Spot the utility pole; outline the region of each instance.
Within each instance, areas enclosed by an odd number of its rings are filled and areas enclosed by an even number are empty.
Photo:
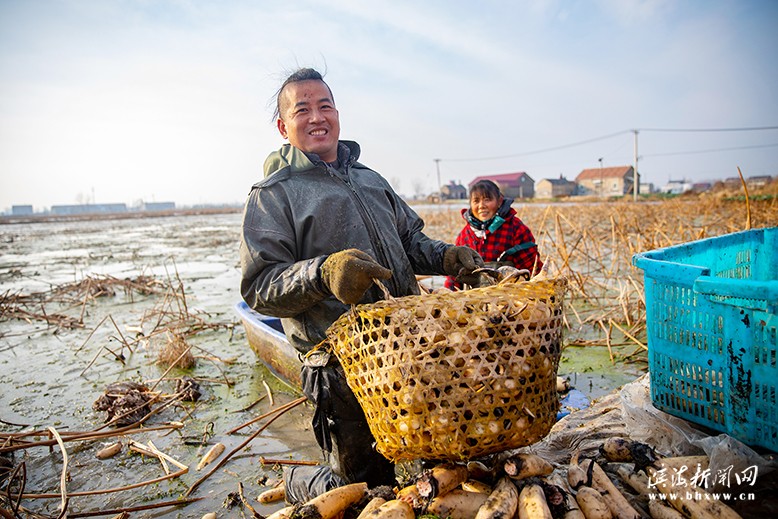
[[[599,183],[600,191],[600,198],[604,197],[603,173],[603,156],[598,159],[600,166],[600,185]]]
[[[633,201],[637,201],[638,194],[639,190],[638,175],[638,130],[633,130],[634,134],[634,158],[633,181]]]
[[[441,203],[443,200],[443,195],[440,177],[440,166],[439,166],[441,159],[438,158],[434,159],[434,160],[436,164],[437,176],[437,187],[435,191],[437,194],[438,192],[438,198]]]
[[[441,159],[437,158],[433,160],[436,164],[437,176],[437,192],[440,192],[441,188],[440,171],[439,162],[440,164]]]

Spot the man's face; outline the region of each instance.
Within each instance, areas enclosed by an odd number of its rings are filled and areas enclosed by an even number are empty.
[[[280,116],[277,121],[277,127],[282,136],[288,139],[292,145],[303,151],[316,153],[324,162],[334,162],[337,158],[337,153],[339,134],[339,116],[329,89],[324,82],[317,80],[306,80],[288,84],[281,95]]]

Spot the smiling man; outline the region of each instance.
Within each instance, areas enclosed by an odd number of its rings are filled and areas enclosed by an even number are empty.
[[[289,76],[276,94],[276,122],[280,135],[290,142],[268,156],[264,165],[265,178],[253,186],[245,206],[241,247],[242,295],[248,305],[263,314],[280,317],[288,340],[305,358],[302,374],[303,393],[316,405],[312,424],[318,444],[328,453],[330,466],[285,468],[286,500],[296,504],[344,483],[367,482],[371,487],[394,484],[394,466],[374,449],[374,440],[359,404],[347,384],[343,370],[335,358],[312,349],[326,338],[327,328],[353,304],[375,302],[383,297],[373,280],[381,278],[394,297],[420,293],[415,275],[465,275],[484,263],[474,250],[431,239],[422,232],[424,223],[379,174],[357,161],[361,149],[356,142],[339,140],[339,117],[331,90],[317,71],[305,67]]]
[[[339,123],[339,115],[335,105],[331,91],[322,80],[311,79],[292,82],[288,84],[282,89],[278,105],[277,126],[281,135],[297,148],[318,155],[320,159],[326,162],[334,162],[337,158],[338,141],[340,128]]]

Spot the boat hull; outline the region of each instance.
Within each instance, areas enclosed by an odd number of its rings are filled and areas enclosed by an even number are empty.
[[[302,364],[298,352],[287,340],[282,330],[280,319],[263,315],[253,310],[244,302],[240,302],[234,307],[243,323],[249,345],[261,362],[263,362],[274,375],[298,389],[301,387],[301,368]]]

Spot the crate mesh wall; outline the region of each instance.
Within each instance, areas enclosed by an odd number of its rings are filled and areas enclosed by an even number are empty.
[[[745,442],[778,451],[778,366],[776,357],[778,349],[778,320],[775,313],[777,302],[757,293],[733,296],[698,294],[694,289],[695,278],[682,265],[691,265],[710,269],[710,277],[735,280],[773,281],[778,279],[778,228],[743,232],[689,243],[636,255],[664,262],[651,265],[634,262],[644,270],[652,399],[655,406],[669,413],[718,431],[725,432]]]

